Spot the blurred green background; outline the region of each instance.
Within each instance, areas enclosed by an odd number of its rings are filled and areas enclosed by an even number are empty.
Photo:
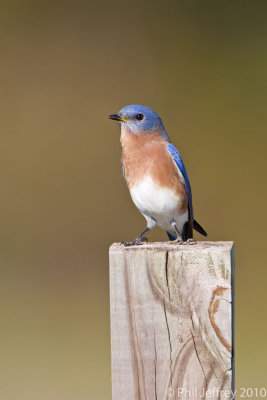
[[[1,60],[0,67],[0,176],[0,398],[4,400],[111,400],[109,328],[108,249],[112,242],[132,239],[145,227],[145,222],[132,203],[121,174],[119,128],[106,117],[128,104],[144,104],[158,111],[173,142],[182,153],[191,181],[196,217],[209,233],[209,240],[235,240],[236,250],[236,387],[267,387],[266,254],[266,154],[267,46],[266,1],[187,1],[107,2],[10,0],[1,2],[0,23]],[[165,234],[156,228],[149,240],[166,240]]]

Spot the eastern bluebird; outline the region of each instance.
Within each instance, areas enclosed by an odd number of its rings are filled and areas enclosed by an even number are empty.
[[[118,121],[121,126],[121,135],[122,157],[121,161],[123,174],[127,182],[132,200],[147,221],[147,228],[131,242],[122,242],[126,245],[140,245],[145,239],[143,235],[157,225],[164,229],[172,243],[182,244],[187,243],[195,243],[193,236],[193,228],[201,234],[207,236],[206,232],[194,219],[190,182],[182,159],[178,151],[171,143],[163,124],[158,114],[150,108],[139,105],[128,105],[115,114],[110,115],[109,118]]]

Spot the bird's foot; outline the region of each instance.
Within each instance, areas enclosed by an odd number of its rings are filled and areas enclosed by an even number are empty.
[[[180,238],[178,238],[172,241],[167,242],[172,245],[195,245],[197,242],[192,238],[187,239],[189,240],[184,241]]]
[[[182,239],[180,238],[178,238],[172,241],[169,241],[168,244],[175,245],[183,245],[184,243]]]
[[[183,243],[186,245],[193,245],[197,244],[196,240],[192,238],[188,238],[190,239],[186,239],[188,240]]]
[[[137,245],[142,245],[143,243],[148,241],[149,240],[145,237],[137,237],[134,241],[130,242],[125,241],[121,242],[121,244],[127,247]]]

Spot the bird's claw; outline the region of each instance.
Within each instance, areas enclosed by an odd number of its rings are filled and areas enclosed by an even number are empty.
[[[179,238],[176,239],[172,241],[169,241],[169,244],[174,245],[183,245],[184,244],[183,240],[182,240]]]
[[[186,242],[183,243],[186,245],[193,245],[197,244],[196,240],[192,238],[188,238]]]
[[[130,242],[124,241],[119,244],[126,246],[127,247],[137,245],[142,245],[143,243],[148,241],[149,240],[145,237],[139,238],[141,237],[137,237],[134,241]]]
[[[169,242],[169,244],[174,245],[192,245],[196,244],[196,243],[195,239],[191,238],[190,238],[185,241],[181,240],[183,239],[178,238],[174,240]]]

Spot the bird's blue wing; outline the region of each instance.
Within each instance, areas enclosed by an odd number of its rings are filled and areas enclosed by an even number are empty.
[[[173,144],[172,145],[171,143],[167,145],[167,150],[170,155],[175,163],[178,169],[178,170],[182,175],[184,179],[184,183],[186,190],[187,195],[189,204],[189,208],[191,220],[193,221],[193,210],[192,199],[191,188],[188,175],[184,164],[180,154]]]

